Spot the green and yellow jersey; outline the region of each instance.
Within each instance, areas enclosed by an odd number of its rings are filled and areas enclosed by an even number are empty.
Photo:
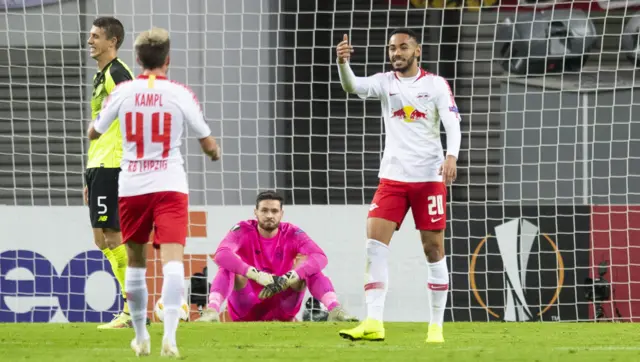
[[[88,157],[87,168],[96,168],[100,167],[109,168],[119,168],[122,155],[122,138],[120,129],[119,120],[116,119],[105,133],[98,139],[91,141],[88,152]],[[133,74],[129,67],[122,61],[116,57],[93,77],[93,91],[91,101],[92,120],[95,120],[101,111],[103,102],[118,84],[125,81],[133,79]]]

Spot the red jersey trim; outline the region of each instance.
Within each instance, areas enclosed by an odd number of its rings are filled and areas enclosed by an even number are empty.
[[[150,76],[148,75],[140,75],[136,78],[139,79],[149,79]],[[167,80],[167,77],[165,76],[159,76],[157,75],[156,74],[155,79]]]
[[[416,82],[420,79],[424,77],[429,74],[428,72],[421,68],[419,68],[420,72],[420,73],[418,77],[414,82]]]
[[[424,77],[430,73],[421,68],[419,68],[419,72],[418,76],[414,82],[414,83],[418,81],[420,79]],[[399,77],[398,77],[396,72],[394,71],[393,73],[397,80],[398,79],[399,81]]]

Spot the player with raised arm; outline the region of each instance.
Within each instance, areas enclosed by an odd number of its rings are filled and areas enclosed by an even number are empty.
[[[359,326],[338,332],[342,337],[353,340],[382,340],[386,337],[383,322],[384,304],[388,288],[388,266],[389,244],[395,231],[399,229],[410,207],[417,227],[419,231],[429,271],[428,282],[428,292],[431,306],[427,343],[443,342],[443,323],[448,291],[449,278],[444,249],[444,230],[446,226],[446,188],[456,177],[456,163],[461,143],[460,116],[450,87],[445,79],[420,68],[417,60],[422,52],[415,33],[408,29],[396,29],[389,38],[388,52],[393,71],[366,77],[356,77],[350,67],[349,60],[353,49],[346,34],[337,47],[337,59],[340,81],[345,92],[357,94],[362,99],[375,98],[380,100],[386,134],[385,147],[379,173],[380,182],[369,209],[367,224],[366,268],[364,289],[367,308],[367,317]],[[445,159],[440,137],[440,121],[446,130],[447,150]]]
[[[328,261],[323,251],[304,231],[290,223],[281,222],[284,212],[282,207],[283,197],[274,192],[268,191],[258,194],[254,213],[257,220],[243,221],[235,225],[220,244],[214,256],[214,261],[220,267],[212,283],[209,299],[209,304],[199,321],[211,322],[219,320],[220,307],[227,298],[228,313],[233,321],[292,321],[300,310],[307,286],[311,295],[323,303],[329,311],[329,321],[352,321],[357,319],[350,317],[338,301],[332,283],[322,272]]]
[[[183,299],[183,287],[184,275],[183,256],[188,226],[188,184],[180,149],[185,123],[189,125],[199,142],[204,153],[214,161],[220,158],[220,150],[205,120],[197,98],[188,87],[166,78],[169,64],[170,39],[167,30],[154,28],[140,34],[135,41],[135,49],[138,62],[144,70],[136,80],[123,83],[116,88],[106,101],[102,111],[88,131],[90,140],[98,139],[109,129],[116,118],[123,120],[120,125],[124,149],[119,182],[119,207],[123,237],[128,253],[128,266],[126,276],[126,289],[135,336],[130,345],[137,355],[150,355],[150,337],[145,325],[148,294],[146,280],[146,260],[147,244],[152,228],[154,232],[153,246],[160,249],[163,267],[164,334],[161,352],[162,356],[179,356],[176,340],[180,306]]]
[[[87,168],[85,175],[84,201],[88,206],[95,244],[103,253],[108,260],[121,289],[125,301],[123,311],[109,323],[98,326],[99,329],[125,328],[131,326],[131,319],[126,301],[125,276],[127,264],[127,253],[122,241],[118,209],[118,180],[122,155],[122,140],[117,119],[100,139],[91,141],[89,146]],[[127,65],[117,57],[117,53],[124,40],[125,32],[122,23],[113,17],[101,17],[94,20],[89,36],[88,43],[91,57],[97,61],[98,71],[93,78],[93,89],[91,101],[92,120],[95,120],[102,108],[104,100],[119,83],[133,79],[133,74]]]

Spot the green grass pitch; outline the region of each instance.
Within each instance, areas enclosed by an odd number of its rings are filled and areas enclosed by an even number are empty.
[[[628,323],[455,323],[445,323],[445,343],[441,345],[425,345],[426,323],[386,323],[386,340],[382,342],[351,342],[338,337],[338,330],[355,324],[321,322],[317,323],[226,323],[214,324],[182,323],[178,331],[178,341],[183,361],[280,361],[399,361],[464,362],[496,361],[582,362],[591,361],[640,361],[640,325]],[[55,362],[62,361],[85,362],[112,362],[138,361],[128,346],[133,336],[133,329],[98,331],[95,324],[0,324],[0,361],[22,361]],[[152,356],[141,359],[145,361],[167,360],[159,357],[162,324],[152,324],[150,331],[152,338]]]

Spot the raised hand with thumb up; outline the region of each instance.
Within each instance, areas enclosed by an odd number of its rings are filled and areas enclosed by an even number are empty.
[[[338,61],[340,63],[344,63],[349,61],[351,53],[353,53],[353,48],[349,43],[348,37],[346,33],[343,36],[343,40],[338,44],[336,49],[337,53]]]

